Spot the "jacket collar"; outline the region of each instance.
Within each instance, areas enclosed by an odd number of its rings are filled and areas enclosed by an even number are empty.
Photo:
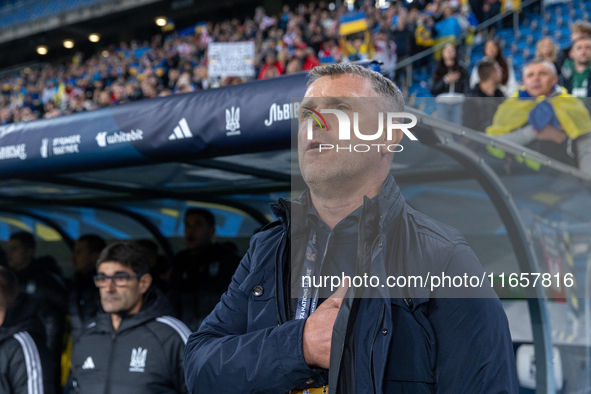
[[[172,308],[164,295],[158,289],[153,286],[151,286],[144,296],[142,308],[138,313],[124,316],[118,329],[117,334],[123,331],[131,329],[144,324],[149,321],[161,316],[170,315],[173,313]],[[110,313],[103,312],[101,311],[97,316],[97,328],[102,331],[112,333],[113,329],[111,317]]]
[[[310,208],[311,203],[310,190],[306,189],[297,199],[291,200],[279,199],[279,203],[271,204],[271,209],[282,224],[295,235],[307,229],[306,215]],[[366,217],[366,210],[370,207],[376,206],[379,211],[381,229],[393,223],[400,213],[405,203],[405,200],[393,176],[389,173],[376,200],[378,205],[374,204],[365,206],[361,217]]]

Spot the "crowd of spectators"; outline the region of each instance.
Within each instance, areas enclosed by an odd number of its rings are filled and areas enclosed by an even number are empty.
[[[256,78],[261,79],[308,70],[318,65],[374,58],[382,62],[384,72],[393,79],[396,61],[417,53],[443,40],[452,40],[487,16],[489,11],[483,11],[481,4],[473,13],[468,3],[462,5],[459,1],[421,0],[410,3],[398,1],[386,9],[378,9],[368,0],[356,12],[364,11],[368,30],[344,36],[339,35],[339,19],[348,12],[346,5],[336,8],[323,1],[301,5],[294,10],[285,5],[280,15],[268,16],[263,7],[257,7],[254,17],[243,20],[234,19],[217,23],[198,24],[192,34],[156,35],[150,42],[138,40],[110,47],[89,57],[77,52],[66,64],[46,64],[40,68],[26,68],[15,75],[5,76],[2,80],[0,99],[0,124],[4,124],[48,118],[122,104],[143,99],[240,83],[247,79],[238,77],[208,78],[207,49],[210,42],[254,41],[257,55],[255,60]]]
[[[396,62],[441,43],[445,45],[442,49],[418,61],[414,66],[431,73],[430,87],[437,106],[436,117],[460,124],[465,121],[464,110],[465,97],[510,97],[519,93],[517,81],[523,81],[522,70],[515,70],[510,57],[504,57],[503,42],[475,31],[474,27],[484,20],[519,4],[500,0],[473,1],[447,0],[393,2],[388,8],[379,9],[369,0],[353,12],[363,12],[367,29],[350,34],[340,35],[341,18],[351,12],[346,5],[338,7],[323,1],[303,4],[294,9],[284,6],[280,15],[269,16],[263,7],[258,7],[252,18],[200,23],[191,29],[153,37],[150,42],[134,41],[113,46],[87,58],[79,52],[66,64],[47,64],[40,68],[26,68],[16,75],[3,78],[0,99],[0,125],[77,113],[154,97],[195,91],[245,82],[247,78],[230,76],[213,78],[208,76],[208,45],[213,42],[236,42],[249,40],[255,42],[255,79],[265,79],[298,72],[325,64],[375,59],[382,63],[382,73],[396,81]],[[588,83],[591,43],[583,38],[591,36],[591,24],[578,22],[571,26],[572,47],[561,50],[550,36],[543,37],[535,45],[536,57],[553,65],[560,85],[575,97],[588,97],[591,89]],[[484,41],[483,57],[469,72],[471,48],[477,41]],[[485,74],[489,80],[480,81]]]

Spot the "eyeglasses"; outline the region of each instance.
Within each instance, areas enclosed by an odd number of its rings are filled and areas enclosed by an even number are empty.
[[[108,280],[113,280],[115,286],[119,287],[123,287],[127,285],[130,279],[135,278],[140,278],[144,274],[139,274],[131,275],[127,273],[123,272],[117,272],[113,276],[109,276],[102,274],[100,274],[93,276],[93,279],[96,287],[100,288],[108,286]]]

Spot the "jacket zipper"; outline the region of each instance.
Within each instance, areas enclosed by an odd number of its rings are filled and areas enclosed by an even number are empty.
[[[379,317],[377,326],[373,337],[371,349],[370,354],[370,375],[372,383],[372,393],[377,394],[375,386],[376,386],[375,382],[375,378],[373,368],[373,354],[375,342],[379,333],[382,322],[384,317],[385,311],[385,302],[382,307],[382,310]]]
[[[337,393],[341,367],[345,344],[349,331],[349,323],[351,319],[350,314],[352,310],[350,310],[346,325],[344,337],[342,341],[339,358],[337,363],[336,382],[335,388],[333,392]],[[362,240],[364,236],[363,226],[362,225],[364,216],[365,206],[365,199],[362,210],[360,215],[359,222],[359,227],[357,245],[358,243],[357,254],[357,263],[359,264],[363,255],[361,248],[362,244]],[[359,268],[360,267],[356,267],[356,273]],[[356,300],[353,298],[353,302]]]
[[[286,321],[283,317],[281,310],[279,292],[280,287],[279,284],[279,265],[282,264],[282,259],[280,255],[281,253],[281,247],[286,237],[286,233],[283,233],[280,241],[277,247],[275,259],[275,274],[276,300],[276,304],[278,316],[278,321],[279,319],[278,325],[283,325]],[[289,320],[289,314],[287,318]],[[288,231],[290,230],[285,230]]]
[[[116,339],[116,335],[115,331],[112,335],[112,339],[110,352],[109,357],[109,365],[108,363],[109,368],[109,372],[107,376],[105,388],[105,394],[110,394],[110,378],[112,371],[111,371],[113,363],[114,351]]]

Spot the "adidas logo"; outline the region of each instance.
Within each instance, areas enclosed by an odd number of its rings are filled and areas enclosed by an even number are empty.
[[[169,136],[168,140],[173,140],[189,138],[193,137],[193,135],[191,131],[185,118],[182,118],[179,123],[174,129],[173,133]]]
[[[92,357],[89,356],[85,361],[82,367],[82,369],[95,369],[95,366]]]

